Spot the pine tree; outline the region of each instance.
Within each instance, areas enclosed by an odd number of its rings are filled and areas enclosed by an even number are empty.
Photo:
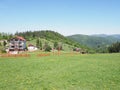
[[[3,46],[7,46],[5,45],[7,44],[5,40],[3,43]]]
[[[40,39],[39,44],[41,51],[42,49],[42,43]]]
[[[40,43],[38,38],[36,41],[36,47],[39,48]]]

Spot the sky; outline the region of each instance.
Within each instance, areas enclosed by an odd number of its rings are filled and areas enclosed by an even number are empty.
[[[20,32],[27,31],[32,30],[30,31],[39,30],[50,30],[58,32],[66,36],[68,35],[79,34],[84,34],[88,35],[95,34],[120,34],[120,0],[0,0],[0,32],[13,33],[17,32],[16,31]]]

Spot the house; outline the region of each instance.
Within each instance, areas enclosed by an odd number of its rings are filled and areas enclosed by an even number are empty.
[[[25,51],[26,47],[26,41],[23,37],[17,36],[15,37],[10,39],[9,42],[9,52],[15,51],[13,52],[15,53],[16,52]]]
[[[31,44],[29,44],[28,47],[28,51],[35,51],[39,49],[35,46]]]

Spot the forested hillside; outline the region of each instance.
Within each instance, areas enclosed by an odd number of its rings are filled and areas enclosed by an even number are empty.
[[[40,38],[43,39],[53,42],[61,42],[75,47],[86,48],[88,47],[84,46],[77,42],[67,38],[64,36],[56,32],[48,30],[45,31],[32,31],[20,32],[16,32],[15,35],[22,36],[27,40],[30,41],[34,39]]]
[[[85,45],[90,48],[91,48],[97,52],[103,52],[101,53],[105,52],[109,52],[108,47],[114,43],[119,42],[120,42],[120,35],[119,34],[117,35],[111,35],[101,34],[89,35],[85,35],[78,34],[69,36],[66,37],[77,42],[83,45]]]
[[[84,35],[79,34],[75,35],[69,36],[67,38],[71,39],[78,42],[91,48],[107,47],[113,43],[118,42],[116,41],[120,41],[120,40],[119,37],[120,39],[119,35],[115,36],[117,35],[110,35],[112,36],[108,35],[110,36],[106,35],[101,35],[103,34],[99,35]]]

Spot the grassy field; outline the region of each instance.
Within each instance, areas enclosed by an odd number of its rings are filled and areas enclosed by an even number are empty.
[[[37,57],[36,54],[38,53],[31,53],[31,57],[15,57],[17,58],[11,57],[0,57],[0,90],[120,90],[120,54],[87,54],[83,55],[73,54],[75,55],[67,54],[59,55],[54,55],[43,57]]]

